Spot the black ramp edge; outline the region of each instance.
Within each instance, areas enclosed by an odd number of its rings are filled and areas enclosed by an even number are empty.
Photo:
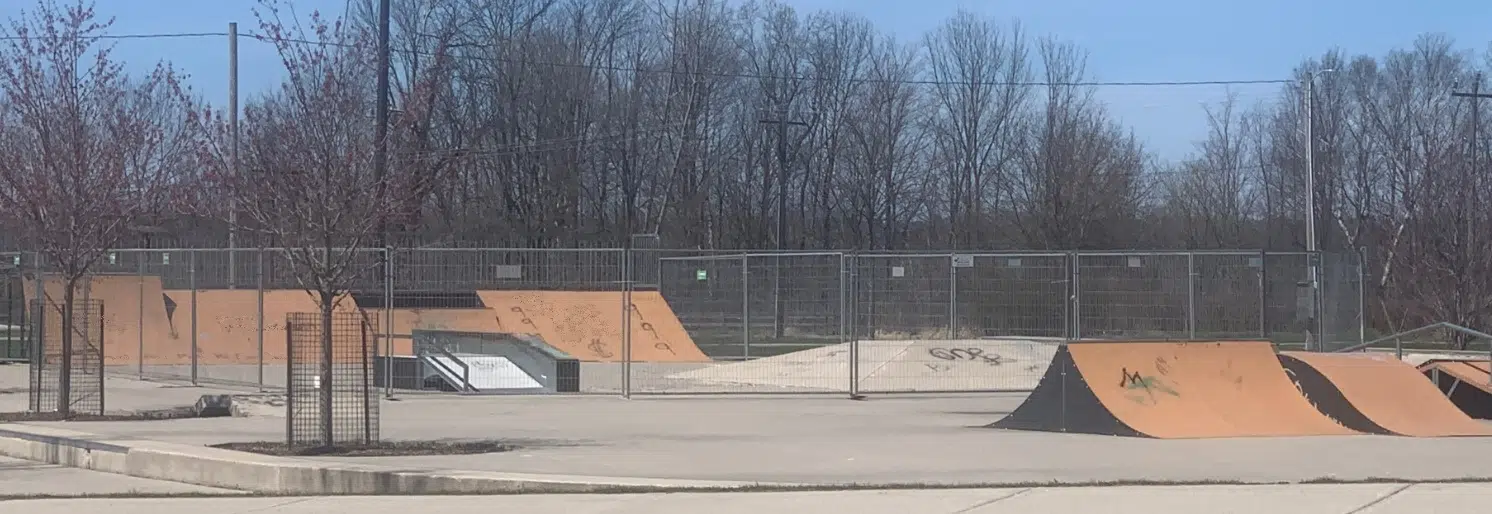
[[[1006,417],[987,426],[991,428],[1014,430],[1077,433],[1139,437],[1145,436],[1117,419],[1098,399],[1077,369],[1066,345],[1061,345],[1046,372],[1024,402]]]
[[[1485,420],[1492,420],[1492,396],[1471,384],[1457,384],[1457,379],[1448,373],[1442,372],[1436,373],[1433,368],[1422,370],[1423,374],[1434,383],[1438,374],[1439,381],[1435,384],[1457,408],[1470,417]]]
[[[1383,435],[1398,435],[1372,421],[1346,399],[1342,391],[1324,375],[1303,361],[1286,355],[1278,355],[1281,364],[1299,392],[1321,413],[1335,420],[1350,429],[1365,433]]]

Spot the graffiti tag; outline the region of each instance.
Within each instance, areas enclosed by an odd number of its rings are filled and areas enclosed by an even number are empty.
[[[1131,372],[1125,368],[1121,368],[1121,380],[1119,386],[1127,390],[1126,397],[1137,403],[1153,405],[1157,403],[1156,392],[1176,397],[1180,396],[1178,392],[1163,380],[1155,376],[1143,376],[1139,371]]]
[[[986,354],[982,348],[975,347],[963,348],[947,348],[937,347],[928,349],[928,354],[943,361],[971,361],[982,362],[989,365],[998,365],[1003,363],[1003,358],[997,354]]]
[[[602,342],[599,338],[592,338],[591,342],[586,347],[598,356],[604,359],[612,358],[614,354],[607,350]]]

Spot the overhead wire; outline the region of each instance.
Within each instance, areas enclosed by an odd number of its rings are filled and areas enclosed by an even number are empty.
[[[1296,83],[1297,79],[1289,78],[1269,79],[1114,81],[1083,81],[1061,82],[1031,81],[954,81],[923,79],[879,79],[858,77],[840,78],[763,74],[759,73],[662,69],[653,69],[614,65],[570,63],[465,54],[447,54],[451,57],[468,60],[490,61],[518,65],[629,73],[677,75],[736,79],[818,81],[873,84],[893,84],[935,86],[979,85],[1021,87],[1063,86],[1086,87],[1166,87],[1277,84]],[[92,36],[99,39],[120,40],[219,37],[228,37],[227,32],[179,32],[108,35]],[[278,42],[355,48],[359,45],[334,41],[319,41],[295,38],[277,37],[251,32],[240,32],[240,36],[267,43]],[[435,52],[392,49],[396,53],[426,56],[436,56]],[[496,48],[496,45],[476,44],[461,44],[456,48]],[[0,36],[0,40],[21,40],[19,36]]]

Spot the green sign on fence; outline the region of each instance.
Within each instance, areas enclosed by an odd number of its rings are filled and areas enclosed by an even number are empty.
[[[707,281],[707,271],[702,269],[696,271],[696,281]]]

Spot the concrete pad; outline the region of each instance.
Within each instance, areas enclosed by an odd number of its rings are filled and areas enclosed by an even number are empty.
[[[1492,504],[1492,484],[1418,484],[1407,488],[1353,514],[1412,514],[1454,512],[1458,513],[1484,511]]]
[[[1407,486],[1388,484],[1365,485],[1262,485],[1240,486],[1169,486],[1045,488],[1034,489],[966,512],[970,514],[1020,514],[1036,512],[1194,513],[1201,512],[1222,514],[1235,513],[1308,514],[1331,513],[1347,513],[1390,495]]]
[[[451,470],[428,471],[381,467],[371,464],[297,459],[162,442],[135,440],[114,440],[53,427],[34,427],[12,424],[0,429],[0,455],[138,477],[272,494],[436,494],[471,493],[488,494],[525,492],[584,493],[622,489],[644,491],[698,488],[709,489],[738,488],[754,484],[737,482],[600,477],[581,475],[550,475]]]
[[[58,496],[108,495],[115,494],[242,494],[236,491],[164,481],[151,480],[6,457],[0,457],[0,497],[20,497],[37,495]]]
[[[241,394],[245,389],[222,386],[199,387],[183,381],[171,380],[141,380],[134,377],[114,375],[105,375],[105,412],[111,414],[125,414],[143,411],[168,409],[193,405],[203,394]],[[0,365],[0,412],[21,412],[28,410],[29,367],[25,365]]]
[[[484,455],[362,458],[329,457],[310,460],[411,469],[446,469],[514,473],[744,482],[899,484],[918,483],[986,485],[1133,480],[1282,482],[1331,477],[1342,479],[1454,479],[1492,476],[1483,461],[1464,456],[1492,454],[1492,438],[1411,438],[1376,436],[1257,438],[1172,441],[1068,434],[1006,431],[979,428],[1014,408],[1023,398],[1018,394],[877,396],[863,402],[827,397],[658,397],[629,400],[580,396],[510,397],[410,397],[382,403],[382,435],[387,440],[434,439],[465,440],[503,438],[527,445],[519,451]],[[283,438],[284,418],[193,419],[142,423],[39,423],[30,425],[68,427],[116,439],[149,439],[196,445]]]
[[[673,374],[671,378],[721,386],[769,388],[789,390],[850,391],[851,355],[856,359],[857,391],[870,392],[1013,391],[1033,389],[1055,354],[1059,342],[1032,339],[990,338],[951,340],[867,340],[845,343],[742,362],[719,364],[706,368]]]
[[[484,514],[492,512],[522,512],[529,514],[678,514],[708,512],[725,514],[771,512],[782,514],[819,514],[827,512],[853,512],[861,514],[899,514],[910,512],[933,514],[989,514],[1043,512],[1090,512],[1151,514],[1232,513],[1322,513],[1403,514],[1427,512],[1475,512],[1492,499],[1492,488],[1476,485],[1433,486],[1429,485],[1376,484],[1372,485],[1304,485],[997,489],[845,491],[765,493],[698,493],[605,495],[415,496],[280,498],[85,499],[17,501],[11,506],[32,514],[65,514],[108,511],[112,514],[193,514],[203,512],[274,514],[319,514],[323,512],[358,512],[362,514],[399,514],[428,511],[449,514]]]

